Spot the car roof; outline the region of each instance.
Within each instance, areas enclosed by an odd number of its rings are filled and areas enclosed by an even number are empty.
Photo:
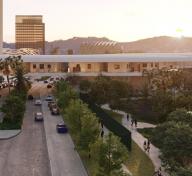
[[[36,112],[36,115],[42,115],[42,112]]]

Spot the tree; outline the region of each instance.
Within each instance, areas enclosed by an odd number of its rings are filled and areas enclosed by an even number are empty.
[[[99,105],[101,105],[107,103],[108,103],[108,92],[110,84],[109,82],[110,80],[109,78],[101,76],[97,77],[96,79],[91,85],[90,97],[92,101]]]
[[[178,123],[183,123],[191,126],[192,128],[192,114],[191,112],[186,110],[187,109],[178,109],[175,111],[171,112],[168,116],[167,121],[172,121]]]
[[[91,87],[91,82],[88,80],[81,80],[80,84],[79,85],[80,91],[88,93],[90,91]]]
[[[121,143],[119,138],[115,136],[111,133],[108,133],[110,134],[106,136],[104,140],[99,139],[96,143],[92,145],[91,150],[92,155],[94,158],[97,163],[98,161],[98,166],[99,168],[96,174],[98,176],[123,176],[127,175],[123,172],[122,167],[122,165],[125,161],[127,158],[127,150],[123,144]]]
[[[191,161],[192,155],[192,129],[189,125],[181,123],[177,123],[169,129],[167,129],[165,138],[163,140],[163,145],[162,149],[163,157],[168,159],[172,166],[177,167],[178,165],[178,164],[182,166],[183,167],[189,166],[191,164],[192,160]]]
[[[72,134],[75,139],[76,144],[77,144],[79,149],[84,151],[88,151],[89,149],[90,144],[94,143],[96,139],[99,135],[99,126],[98,121],[95,115],[89,110],[87,105],[82,102],[82,101],[78,99],[76,100],[71,100],[68,107],[66,109],[64,114],[64,118],[66,121],[70,129],[71,134]]]
[[[5,102],[2,107],[1,110],[4,114],[5,112],[5,119],[6,119],[12,122],[16,122],[20,121],[23,117],[23,114],[25,110],[25,107],[24,102],[21,97],[12,95],[9,95],[5,101]]]
[[[4,59],[0,59],[0,70],[4,72],[2,73],[7,76],[7,77],[9,92],[10,94],[10,82],[9,77],[12,71],[13,72],[14,72],[17,66],[21,65],[22,63],[21,56],[10,56]]]

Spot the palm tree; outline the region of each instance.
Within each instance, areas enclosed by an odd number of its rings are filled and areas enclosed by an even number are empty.
[[[10,80],[9,78],[10,74],[14,72],[17,66],[21,65],[22,63],[21,56],[9,56],[9,57],[2,59],[0,59],[0,70],[4,73],[2,74],[6,75],[8,84],[9,92],[10,94]]]

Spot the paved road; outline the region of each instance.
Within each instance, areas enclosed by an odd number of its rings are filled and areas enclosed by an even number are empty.
[[[33,117],[33,112],[39,111],[41,107],[35,107],[33,102],[27,102],[25,116],[23,124],[22,133],[16,137],[12,139],[4,141],[0,141],[0,176],[50,176],[50,165],[48,156],[45,136],[44,127],[43,123],[35,123]]]
[[[45,129],[46,134],[48,151],[50,159],[50,163],[52,174],[54,176],[87,176],[87,175],[86,171],[78,154],[76,150],[74,150],[74,145],[72,140],[69,134],[58,134],[56,131],[56,124],[63,121],[61,116],[52,116],[47,106],[47,102],[44,102],[42,107],[44,115],[46,118],[44,119]]]

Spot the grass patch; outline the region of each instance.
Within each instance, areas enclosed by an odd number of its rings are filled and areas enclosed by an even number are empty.
[[[120,114],[111,110],[102,109],[106,112],[106,113],[114,119],[121,124],[122,124],[122,119],[124,117]]]
[[[153,164],[151,160],[149,158],[139,147],[133,140],[132,143],[132,151],[130,152],[128,152],[128,159],[126,165],[130,171],[133,175],[134,176],[152,176],[154,172],[155,169]]]
[[[154,128],[146,128],[142,129],[137,129],[139,133],[140,133],[145,137],[149,139],[153,139],[152,138],[154,135]]]
[[[152,176],[154,172],[154,167],[151,160],[148,157],[138,146],[133,140],[132,143],[132,151],[127,153],[128,155],[128,159],[126,163],[125,163],[128,168],[132,174],[134,176]],[[91,157],[90,159],[88,158],[86,153],[83,153],[79,152],[80,156],[89,175],[92,176],[94,175],[98,168],[97,164]]]

